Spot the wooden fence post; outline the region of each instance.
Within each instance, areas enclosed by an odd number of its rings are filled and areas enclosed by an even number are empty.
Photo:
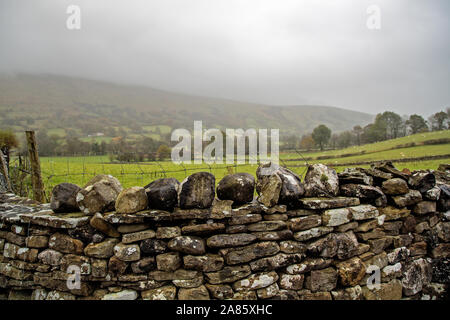
[[[34,131],[26,131],[26,136],[31,167],[31,175],[34,198],[37,202],[45,203],[45,198],[44,187],[41,175],[40,160],[39,161],[38,148]]]
[[[12,191],[12,187],[9,176],[7,164],[2,151],[0,151],[0,168],[7,184],[8,191]]]

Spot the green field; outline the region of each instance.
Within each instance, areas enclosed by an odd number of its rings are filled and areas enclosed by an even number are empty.
[[[134,163],[111,163],[108,156],[90,156],[86,157],[41,157],[41,166],[44,182],[48,194],[52,187],[58,183],[69,182],[82,186],[97,174],[110,174],[118,178],[124,187],[139,186],[144,186],[154,180],[163,177],[173,177],[181,181],[187,176],[197,171],[208,171],[216,175],[216,183],[227,174],[237,172],[245,172],[255,175],[257,165],[244,164],[240,165],[215,164],[210,166],[204,163],[199,165],[193,164],[177,165],[169,161]],[[302,177],[306,171],[305,163],[323,163],[333,166],[337,171],[341,171],[351,163],[360,163],[351,166],[370,167],[369,162],[381,160],[395,160],[409,158],[415,158],[435,156],[443,156],[439,159],[413,160],[408,162],[394,161],[395,166],[400,169],[407,168],[411,170],[428,169],[436,169],[442,163],[450,163],[450,143],[442,143],[443,139],[450,139],[450,130],[415,135],[378,143],[338,150],[319,152],[310,152],[300,153],[309,160],[299,160],[300,154],[295,152],[280,153],[280,164],[288,167]],[[441,144],[427,144],[434,140],[441,139]],[[330,158],[320,160],[316,158],[328,155]],[[414,146],[404,147],[404,145],[414,142]],[[366,153],[355,155],[345,155],[358,153],[363,151]]]

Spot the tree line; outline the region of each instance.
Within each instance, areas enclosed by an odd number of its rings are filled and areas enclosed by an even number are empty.
[[[311,133],[300,136],[293,135],[281,138],[280,150],[291,150],[295,149],[310,150],[317,148],[321,150],[328,148],[334,149],[377,142],[392,139],[422,132],[445,130],[450,129],[450,108],[431,115],[426,121],[422,116],[415,114],[406,117],[402,117],[394,112],[388,111],[376,115],[374,122],[363,127],[359,125],[354,126],[353,129],[338,133],[334,133],[324,124],[317,126]],[[113,132],[117,134],[123,133],[109,141],[95,141],[87,142],[74,135],[68,134],[63,138],[57,135],[50,134],[45,130],[37,130],[37,138],[40,156],[65,156],[88,155],[109,155],[110,161],[130,162],[162,160],[170,158],[171,149],[170,134],[162,136],[163,140],[157,140],[144,136],[134,139],[127,139],[125,132]],[[12,149],[17,149],[20,155],[27,155],[26,143],[19,140],[12,131],[0,130],[0,148],[9,164],[10,153]],[[248,142],[245,146],[248,150]]]
[[[298,149],[307,150],[311,150],[315,148],[322,150],[329,148],[335,149],[364,144],[388,140],[422,132],[446,130],[450,128],[450,107],[445,111],[441,111],[431,115],[426,121],[422,116],[415,114],[403,117],[392,111],[386,111],[376,115],[374,122],[363,127],[359,125],[354,126],[353,129],[338,133],[333,133],[326,125],[322,124],[318,126],[310,133],[300,137],[293,135],[283,138],[282,143],[282,149],[287,150]]]
[[[40,156],[71,156],[102,155],[109,155],[110,161],[130,162],[162,160],[170,157],[170,148],[164,142],[143,136],[134,140],[127,139],[121,136],[115,137],[108,141],[84,141],[77,137],[67,135],[63,138],[54,134],[50,134],[45,130],[38,130],[36,134]],[[19,142],[15,137],[15,145],[10,148],[18,148],[18,153],[23,156],[27,154],[27,147],[24,141]],[[4,135],[10,136],[14,136],[13,132],[4,132]],[[2,136],[0,131],[0,137]]]

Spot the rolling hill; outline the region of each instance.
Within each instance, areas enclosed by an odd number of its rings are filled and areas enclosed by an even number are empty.
[[[371,122],[375,116],[365,113],[357,112],[334,107],[302,105],[294,106],[273,106],[175,93],[139,86],[131,86],[63,76],[19,74],[19,75],[0,75],[0,126],[18,131],[44,128],[48,130],[71,129],[83,136],[90,133],[103,132],[107,127],[124,128],[128,131],[138,133],[146,126],[166,125],[173,129],[181,127],[192,129],[194,120],[202,120],[205,128],[215,127],[220,128],[280,128],[280,135],[308,133],[319,124],[325,124],[336,132],[350,129],[355,125],[364,125]]]

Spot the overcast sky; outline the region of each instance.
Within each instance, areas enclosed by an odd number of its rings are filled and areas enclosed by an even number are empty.
[[[0,72],[52,73],[133,84],[140,84],[165,90],[269,104],[289,105],[304,104],[332,105],[374,114],[387,109],[403,114],[419,113],[425,115],[450,107],[450,92],[449,88],[450,66],[449,32],[450,28],[450,0],[310,0],[306,1],[274,0],[72,0],[0,0]],[[66,26],[67,8],[71,3],[81,7],[81,30],[68,30]],[[375,4],[381,9],[381,30],[371,30],[366,27],[368,5]]]

